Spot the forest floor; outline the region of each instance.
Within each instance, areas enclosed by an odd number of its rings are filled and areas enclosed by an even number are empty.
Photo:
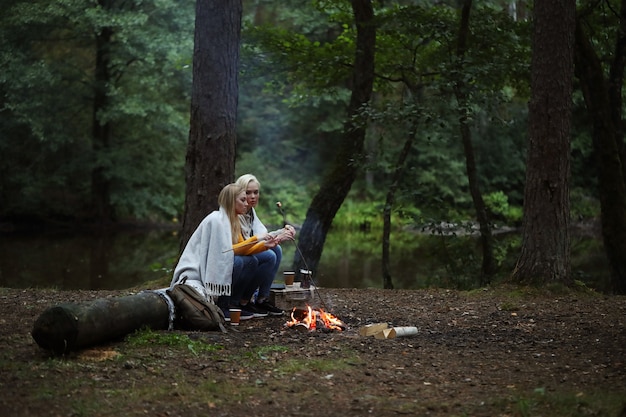
[[[626,296],[606,296],[590,292],[554,292],[507,288],[485,289],[468,292],[446,290],[318,289],[318,294],[328,310],[348,326],[342,332],[303,332],[285,326],[288,317],[255,319],[228,328],[228,332],[141,331],[119,340],[59,357],[40,348],[31,336],[34,321],[46,308],[63,303],[85,302],[100,298],[130,295],[130,291],[70,291],[0,288],[0,408],[2,416],[273,416],[543,416],[597,416],[626,417]],[[379,322],[419,328],[417,335],[387,339],[358,335],[363,325]]]

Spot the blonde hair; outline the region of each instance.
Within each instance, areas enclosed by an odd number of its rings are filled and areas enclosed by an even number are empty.
[[[232,183],[225,186],[221,191],[218,197],[218,205],[223,208],[227,215],[231,226],[232,242],[233,244],[238,243],[239,237],[242,233],[239,218],[235,208],[235,202],[237,197],[247,189],[238,183]]]
[[[240,185],[244,187],[244,190],[247,190],[248,184],[251,182],[256,182],[259,186],[260,189],[261,184],[255,176],[251,174],[245,174],[241,176],[236,180],[236,184]]]

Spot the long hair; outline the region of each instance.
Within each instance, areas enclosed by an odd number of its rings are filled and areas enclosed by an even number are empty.
[[[218,205],[223,208],[226,213],[230,223],[232,236],[232,244],[238,243],[241,232],[241,227],[235,207],[235,200],[246,188],[236,183],[232,183],[225,186],[221,191],[218,197]]]

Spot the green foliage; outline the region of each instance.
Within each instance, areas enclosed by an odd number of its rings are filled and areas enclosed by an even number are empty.
[[[508,224],[519,224],[522,219],[522,207],[510,206],[508,197],[501,191],[488,194],[483,197],[487,209],[497,218],[501,218]]]
[[[157,221],[180,216],[184,199],[184,156],[188,129],[194,2],[165,0],[111,2],[108,9],[76,0],[44,1],[3,0],[0,21],[0,188],[0,216],[37,215],[67,218],[88,217],[91,200],[91,180],[94,167],[102,167],[111,187],[111,200],[119,220],[139,218]],[[361,110],[368,118],[365,165],[333,224],[336,229],[381,228],[381,212],[397,163],[398,154],[409,134],[416,137],[396,193],[392,213],[393,232],[441,222],[467,224],[475,215],[468,189],[465,157],[458,130],[458,107],[452,89],[455,82],[464,81],[470,100],[468,111],[481,189],[497,223],[519,224],[523,199],[530,50],[530,21],[512,18],[499,2],[473,2],[467,51],[462,63],[455,55],[459,18],[458,1],[396,2],[374,3],[377,23],[376,90],[372,102]],[[259,215],[268,226],[283,223],[275,202],[281,200],[288,222],[301,224],[324,171],[335,156],[335,143],[345,124],[345,108],[349,97],[356,28],[349,1],[246,1],[241,62],[236,175],[253,172],[263,184]],[[589,128],[581,94],[574,94],[574,127],[572,145],[572,219],[590,219],[598,215]],[[94,83],[94,34],[104,26],[116,32],[110,50],[112,82],[107,87],[108,106],[97,115],[92,115]],[[432,247],[450,259],[448,270],[435,273],[437,282],[459,279],[458,288],[479,269],[480,253],[463,254],[463,238],[443,237]],[[615,38],[614,16],[607,9],[589,16],[600,57],[611,53],[611,39]],[[92,138],[93,116],[114,126],[109,149],[94,149]],[[497,246],[495,255],[503,269],[510,265],[518,241]],[[370,238],[366,243],[354,238],[353,246],[380,244]],[[401,244],[413,236],[402,236],[395,240]]]
[[[357,230],[361,229],[366,230],[370,229],[381,230],[383,225],[382,210],[382,203],[360,202],[353,199],[348,199],[342,206],[335,217],[332,225],[337,228],[352,230]]]
[[[513,134],[519,114],[502,114],[504,109],[512,108],[513,98],[528,89],[512,74],[526,74],[528,69],[521,65],[515,66],[529,56],[529,42],[524,37],[527,27],[517,24],[504,12],[481,3],[472,11],[471,34],[461,72],[455,55],[458,24],[458,12],[450,6],[412,5],[388,7],[381,12],[378,45],[382,52],[377,55],[377,72],[386,75],[380,78],[388,84],[378,84],[388,94],[398,89],[397,85],[400,81],[411,93],[410,100],[406,100],[406,95],[394,95],[405,105],[414,106],[417,102],[420,132],[415,152],[418,159],[413,156],[407,164],[411,169],[406,177],[412,179],[402,185],[413,193],[417,204],[422,208],[427,200],[432,215],[441,214],[440,207],[453,207],[462,211],[471,210],[471,201],[467,192],[464,154],[460,144],[457,115],[454,111],[452,85],[461,79],[468,88],[472,99],[470,109],[470,123],[484,189],[488,191],[494,186],[507,191],[518,187],[523,176],[523,157],[513,165],[510,160],[492,159],[505,154],[498,148],[517,148],[520,137]],[[502,28],[502,36],[485,35],[492,32],[493,27]],[[507,152],[513,158],[520,152]]]
[[[247,74],[274,74],[267,83],[273,90],[288,94],[287,101],[297,103],[311,99],[316,100],[319,95],[336,94],[342,88],[346,88],[344,82],[349,76],[354,53],[354,31],[348,22],[338,21],[339,17],[330,15],[328,10],[321,11],[306,3],[296,2],[301,14],[310,13],[309,17],[317,19],[317,24],[311,24],[302,28],[295,28],[289,24],[281,24],[285,20],[270,21],[255,25],[244,26],[242,53],[245,62],[244,67]],[[348,21],[352,19],[350,15],[342,14]]]
[[[345,43],[334,44],[329,34],[343,29],[337,23],[329,22],[328,14],[321,11],[311,3],[292,0],[271,13],[269,5],[257,5],[254,16],[267,16],[267,20],[253,25],[250,19],[245,19],[242,47],[238,125],[238,158],[236,166],[237,175],[253,172],[261,181],[263,194],[259,210],[266,224],[283,222],[275,207],[276,201],[282,201],[288,221],[298,224],[304,220],[310,198],[317,191],[319,179],[327,164],[333,157],[333,145],[342,128],[349,90],[342,86],[350,68],[336,63],[340,60],[352,62],[345,49]]]
[[[577,187],[570,190],[570,216],[574,221],[587,220],[599,218],[601,213],[599,201],[591,195],[589,195],[589,191],[579,187]]]
[[[84,8],[81,2],[66,0],[52,4],[12,1],[2,19],[3,69],[0,85],[4,93],[1,134],[8,139],[0,144],[5,158],[2,165],[3,214],[51,212],[70,217],[89,212],[92,170],[100,165],[111,186],[111,201],[119,218],[144,218],[153,220],[178,216],[184,196],[183,167],[187,129],[193,13],[193,2],[149,1],[126,7],[111,3],[109,8]],[[237,172],[255,172],[264,185],[263,211],[280,221],[274,209],[275,201],[284,201],[291,222],[300,223],[327,163],[334,157],[333,144],[343,127],[354,48],[355,30],[349,2],[307,1],[290,0],[279,7],[267,1],[245,6],[240,85],[239,130]],[[368,182],[356,182],[357,198],[370,197],[374,207],[381,202],[399,149],[414,119],[419,119],[419,141],[407,164],[410,168],[398,194],[396,212],[436,213],[472,210],[466,188],[463,155],[459,145],[454,113],[450,111],[450,82],[455,78],[450,52],[454,44],[457,22],[456,10],[448,4],[406,5],[391,3],[377,6],[378,41],[376,98],[368,112],[375,125],[368,139]],[[511,99],[523,91],[516,75],[525,65],[524,24],[514,24],[502,11],[486,6],[474,13],[472,47],[466,68],[478,93],[475,111],[488,117],[493,108],[504,114]],[[108,106],[96,116],[115,127],[110,149],[94,149],[91,138],[93,75],[89,72],[94,58],[93,34],[105,26],[115,32],[110,58],[113,83],[108,86]],[[479,158],[513,152],[496,150],[517,129],[515,116],[507,118],[509,131],[502,122],[477,124],[478,138],[498,138],[482,142]],[[521,182],[504,168],[520,166],[501,159],[482,175],[507,193]],[[407,100],[407,87],[423,86],[420,93]],[[498,37],[489,31],[498,26]]]
[[[193,22],[193,3],[159,0],[118,4],[111,2],[100,7],[95,3],[86,7],[81,1],[65,0],[52,3],[40,1],[12,1],[0,19],[0,67],[8,69],[0,74],[0,89],[3,99],[0,113],[3,159],[0,163],[0,191],[7,204],[2,207],[1,216],[84,217],[89,215],[91,199],[91,177],[94,169],[101,168],[110,186],[110,198],[118,218],[142,218],[154,220],[176,216],[182,206],[184,189],[182,172],[188,127],[188,104],[191,75],[187,64],[191,61]],[[107,52],[110,60],[106,107],[94,115],[94,92],[97,87],[93,71],[95,55],[95,35],[105,27],[113,33]],[[111,142],[104,148],[95,147],[92,135],[94,116],[101,124],[108,123],[112,126]]]

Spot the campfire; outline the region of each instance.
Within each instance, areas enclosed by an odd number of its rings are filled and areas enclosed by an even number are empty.
[[[314,331],[317,329],[328,332],[333,331],[341,331],[345,330],[346,326],[340,319],[333,315],[324,311],[323,309],[313,309],[308,305],[306,309],[294,308],[291,313],[291,319],[285,325],[285,326],[305,331]]]

